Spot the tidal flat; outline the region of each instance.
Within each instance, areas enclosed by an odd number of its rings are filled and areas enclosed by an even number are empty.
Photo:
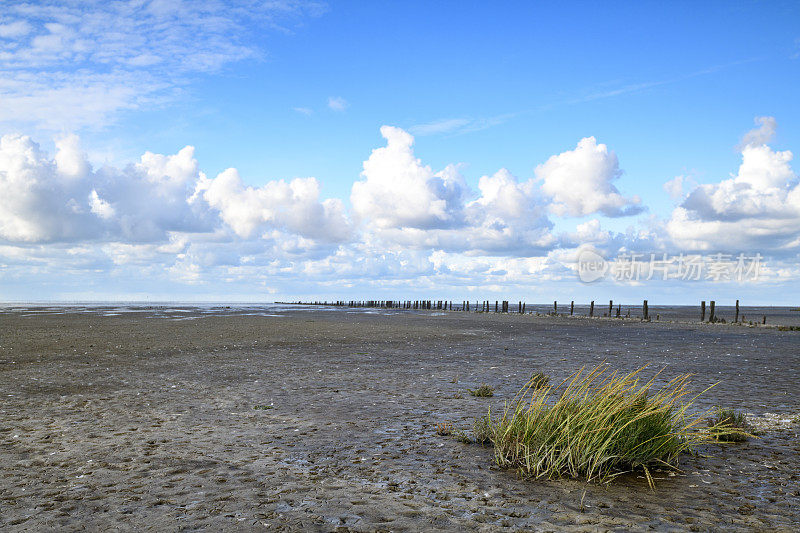
[[[724,325],[450,312],[280,308],[264,310],[191,307],[99,307],[8,307],[0,312],[0,529],[5,531],[80,530],[180,530],[245,531],[258,530],[367,531],[468,530],[600,531],[611,530],[797,530],[800,510],[800,332]],[[516,472],[495,467],[491,449],[437,434],[437,423],[465,430],[490,409],[498,415],[534,372],[544,372],[556,384],[580,368],[604,363],[623,372],[646,366],[665,380],[687,372],[697,393],[717,383],[696,400],[696,411],[719,405],[744,411],[759,434],[743,443],[710,444],[680,460],[680,472],[655,472],[655,490],[636,472],[603,486],[578,479],[521,479]],[[484,384],[494,388],[492,397],[475,397],[467,392]]]

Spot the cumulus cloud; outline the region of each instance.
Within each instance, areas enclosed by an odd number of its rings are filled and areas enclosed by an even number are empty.
[[[236,169],[229,168],[213,179],[204,179],[199,182],[197,190],[211,207],[219,211],[221,218],[239,236],[245,238],[253,237],[257,231],[280,228],[304,237],[334,241],[345,241],[349,236],[351,228],[342,202],[337,199],[328,199],[320,202],[320,186],[315,178],[297,178],[288,183],[284,180],[272,181],[261,187],[249,187],[244,185]]]
[[[626,198],[622,196],[612,182],[620,177],[621,173],[616,155],[608,150],[606,145],[597,143],[595,137],[588,137],[580,140],[576,148],[551,157],[544,163],[535,168],[536,177],[542,181],[542,191],[552,198],[551,211],[558,215],[582,216],[599,213],[612,217],[633,215],[644,211],[639,197]]]
[[[374,233],[388,246],[396,245],[420,249],[431,248],[472,253],[497,253],[519,255],[540,253],[554,243],[550,230],[552,224],[547,218],[545,204],[533,179],[521,182],[506,169],[479,178],[477,195],[470,190],[454,164],[438,172],[423,164],[413,153],[413,137],[400,128],[385,126],[380,130],[388,145],[374,150],[365,164],[360,180],[353,184],[351,200],[354,212],[366,225],[368,232]]]
[[[674,210],[667,226],[668,232],[675,242],[688,248],[705,249],[739,247],[767,249],[792,249],[800,246],[800,184],[790,164],[793,156],[790,151],[776,151],[764,143],[773,136],[776,122],[770,117],[762,117],[756,120],[762,125],[744,136],[746,143],[741,147],[742,162],[737,173],[730,178],[714,184],[702,184],[691,191],[681,206]]]
[[[150,241],[164,239],[169,231],[208,231],[210,222],[205,215],[203,206],[192,206],[187,201],[193,182],[199,175],[192,148],[188,147],[171,157],[145,153],[140,162],[123,169],[105,167],[95,171],[90,166],[76,136],[68,136],[56,142],[57,152],[52,160],[27,136],[7,135],[0,138],[0,238],[12,242],[52,242],[82,240],[113,240]]]
[[[388,145],[375,149],[363,164],[362,179],[352,184],[351,201],[355,215],[368,220],[378,228],[412,228],[423,229],[447,227],[460,223],[462,203],[466,185],[455,167],[451,165],[436,174],[429,166],[424,165],[413,153],[414,138],[402,129],[384,125],[380,131]]]
[[[234,167],[209,178],[202,172],[191,145],[171,155],[147,152],[127,167],[91,167],[76,135],[58,137],[52,157],[25,135],[0,136],[0,270],[6,283],[53,275],[63,269],[139,276],[200,287],[211,281],[257,287],[269,292],[278,287],[312,285],[317,288],[408,286],[412,279],[416,288],[463,287],[484,290],[541,285],[542,281],[572,279],[575,250],[588,245],[610,258],[622,250],[641,253],[680,250],[781,251],[784,264],[772,272],[783,279],[795,279],[800,271],[785,261],[800,254],[800,189],[791,165],[792,154],[752,142],[742,147],[742,163],[737,174],[716,184],[695,185],[680,176],[664,187],[676,193],[691,188],[666,225],[654,216],[619,233],[604,229],[601,216],[580,221],[573,231],[557,230],[550,217],[559,203],[565,214],[616,213],[638,207],[609,184],[620,173],[615,156],[592,139],[583,139],[575,150],[551,157],[530,179],[520,179],[504,168],[479,178],[475,190],[468,187],[456,164],[436,172],[414,155],[414,138],[402,129],[386,126],[380,130],[386,144],[371,151],[351,192],[351,211],[338,199],[325,199],[315,177],[277,180],[258,185],[248,184]],[[577,200],[554,186],[567,175],[580,175],[583,189],[602,194]]]
[[[320,200],[320,186],[314,178],[272,181],[260,188],[246,187],[235,169],[228,169],[212,180],[199,170],[193,147],[187,146],[172,156],[145,152],[138,162],[124,168],[104,167],[95,170],[89,164],[76,136],[68,136],[56,141],[57,153],[52,159],[27,136],[7,135],[0,138],[0,240],[12,243],[44,243],[80,241],[134,243],[165,242],[175,233],[201,234],[229,227],[238,237],[251,238],[258,230],[268,237],[275,231],[315,241],[338,242],[348,238],[350,227],[342,202],[337,199]]]

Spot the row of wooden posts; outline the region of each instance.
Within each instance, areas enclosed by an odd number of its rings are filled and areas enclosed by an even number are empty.
[[[454,306],[452,301],[442,300],[406,300],[402,301],[386,300],[336,300],[338,301],[286,302],[291,304],[306,305],[314,305],[359,308],[405,309],[410,310],[441,310],[445,311],[482,312],[487,313],[492,311],[491,302],[487,300],[483,301],[476,301],[472,306],[470,301],[465,300]],[[608,311],[602,316],[621,318],[621,303],[614,310],[614,301],[610,300],[608,306]],[[716,302],[711,300],[708,307],[708,322],[713,323],[723,321],[716,316]],[[494,313],[510,313],[509,301],[494,301]],[[651,321],[648,300],[644,300],[642,306],[642,320]],[[706,301],[701,301],[700,308],[700,321],[705,323],[707,312]],[[526,302],[518,301],[517,314],[527,314]],[[740,314],[739,300],[736,300],[734,322],[739,322]],[[590,318],[595,316],[595,301],[591,301],[588,314]],[[558,315],[558,301],[553,301],[553,310],[549,315]],[[569,317],[574,315],[575,301],[571,301],[569,307]],[[766,324],[766,316],[762,316],[762,324]],[[625,316],[630,317],[629,309]],[[656,315],[658,321],[661,315]],[[744,314],[741,318],[745,322]]]

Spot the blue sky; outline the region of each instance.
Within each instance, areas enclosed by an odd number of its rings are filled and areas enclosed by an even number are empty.
[[[711,293],[721,298],[748,294],[761,303],[796,303],[800,225],[796,165],[789,154],[800,147],[800,111],[795,94],[800,81],[800,6],[792,2],[559,3],[403,2],[151,2],[140,0],[109,6],[101,2],[10,2],[0,20],[0,135],[7,135],[0,164],[0,299],[277,299],[297,296],[398,298],[417,292],[460,298],[499,295],[552,301],[554,292],[585,300],[620,294],[635,301],[649,294],[676,304]],[[623,251],[664,254],[760,253],[769,260],[759,282],[579,282],[570,266],[586,246],[610,260]],[[39,144],[41,154],[18,165],[33,143]],[[147,152],[165,157],[140,159]]]

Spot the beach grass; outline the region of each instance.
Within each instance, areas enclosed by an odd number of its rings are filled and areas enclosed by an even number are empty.
[[[550,381],[550,377],[546,374],[542,372],[534,372],[529,381],[532,387],[536,389],[545,387],[549,385]]]
[[[714,416],[707,420],[716,440],[724,442],[742,442],[747,440],[750,435],[750,426],[747,421],[744,413],[738,412],[733,409],[725,408],[718,406],[715,409]]]
[[[494,388],[483,383],[482,385],[475,389],[467,389],[470,395],[477,397],[492,397],[494,394]]]
[[[712,441],[714,431],[702,423],[708,412],[690,416],[688,409],[696,397],[690,397],[688,386],[689,375],[678,376],[659,389],[655,388],[655,377],[645,381],[639,377],[644,368],[625,374],[608,371],[604,364],[589,370],[581,369],[557,387],[539,386],[533,378],[522,388],[513,401],[507,404],[501,418],[482,422],[481,431],[493,445],[495,462],[501,467],[516,468],[523,477],[544,478],[566,477],[583,478],[589,481],[608,482],[624,472],[643,471],[649,483],[653,487],[652,468],[677,466],[678,457],[700,444]]]

